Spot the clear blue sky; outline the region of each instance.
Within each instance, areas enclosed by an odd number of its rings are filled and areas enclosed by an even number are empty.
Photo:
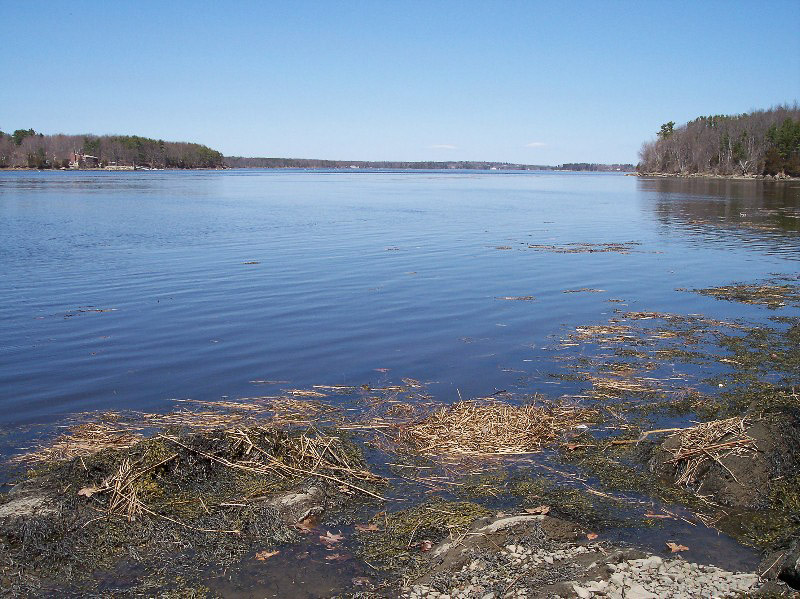
[[[0,0],[2,52],[0,59],[0,129],[32,128],[47,133],[124,133],[204,143],[229,155],[388,160],[469,159],[551,164],[573,161],[636,162],[638,149],[668,119],[681,123],[703,114],[741,112],[800,99],[800,0],[700,2],[634,1],[495,2],[484,0],[401,2],[204,1],[70,2]]]

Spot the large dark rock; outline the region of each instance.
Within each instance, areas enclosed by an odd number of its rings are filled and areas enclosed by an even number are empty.
[[[768,507],[769,492],[772,481],[797,475],[800,471],[800,410],[785,410],[747,420],[745,434],[754,440],[753,449],[720,454],[705,460],[694,475],[688,485],[689,489],[701,496],[707,496],[715,502],[732,507],[751,509],[760,509]],[[677,481],[681,473],[680,466],[673,461],[674,453],[680,445],[680,435],[676,434],[666,438],[655,450],[649,464],[651,471],[673,482]],[[736,436],[730,435],[719,439],[720,443],[736,440]]]
[[[786,583],[794,589],[800,589],[800,543],[795,542],[794,546],[790,549],[780,565],[780,569],[778,573],[778,578]]]

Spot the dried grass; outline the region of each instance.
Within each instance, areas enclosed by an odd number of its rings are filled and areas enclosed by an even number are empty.
[[[182,460],[188,455],[199,456],[221,467],[262,476],[268,479],[291,479],[311,476],[331,481],[347,492],[364,494],[380,499],[384,498],[372,491],[352,482],[353,480],[371,483],[383,481],[381,477],[351,462],[339,437],[322,434],[313,429],[301,434],[284,436],[280,445],[280,456],[272,448],[262,445],[259,440],[262,432],[269,433],[275,429],[253,427],[232,429],[223,433],[231,443],[227,452],[207,451],[194,444],[191,438],[162,434],[156,437],[175,447],[175,453],[149,466],[125,456],[114,473],[98,485],[81,490],[88,496],[108,495],[107,514],[124,516],[130,522],[146,513],[189,528],[194,527],[149,509],[141,497],[141,482],[147,474],[174,460]],[[196,529],[206,532],[238,533],[238,530]]]
[[[680,443],[676,450],[672,450],[673,458],[669,461],[675,464],[678,474],[676,483],[680,485],[690,485],[698,481],[700,470],[710,462],[717,462],[736,479],[732,472],[721,462],[722,458],[734,454],[740,455],[747,452],[756,451],[755,440],[746,434],[746,418],[735,417],[727,419],[702,423],[676,434]]]
[[[139,432],[139,428],[124,423],[114,422],[90,422],[73,426],[50,442],[31,449],[10,459],[11,463],[47,462],[51,463],[91,455],[105,449],[126,449],[140,441],[143,437]]]
[[[489,402],[463,401],[452,405],[439,408],[423,420],[409,425],[399,433],[400,440],[412,446],[417,452],[427,455],[457,454],[466,455],[520,454],[535,452],[553,442],[563,433],[578,426],[596,421],[599,415],[593,410],[567,406],[544,407],[533,405],[516,406],[503,402]]]

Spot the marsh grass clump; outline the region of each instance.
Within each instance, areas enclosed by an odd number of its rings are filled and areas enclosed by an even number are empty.
[[[469,531],[475,521],[490,514],[489,510],[475,503],[463,501],[446,501],[438,497],[414,507],[394,512],[382,512],[373,517],[370,522],[380,530],[376,531],[358,533],[359,553],[366,562],[381,570],[398,572],[407,577],[419,572],[427,560],[427,552],[434,545],[447,538],[455,539]]]
[[[167,431],[123,449],[108,448],[88,456],[79,456],[51,467],[46,474],[26,481],[6,497],[6,513],[15,500],[34,497],[45,509],[19,515],[4,513],[0,521],[0,579],[29,581],[21,593],[34,595],[50,581],[58,581],[57,589],[72,585],[88,593],[104,572],[113,571],[122,563],[133,563],[153,577],[168,581],[182,574],[192,581],[214,569],[234,563],[249,552],[297,539],[283,505],[278,499],[282,493],[315,494],[318,509],[325,509],[363,498],[378,497],[382,479],[370,473],[359,449],[345,438],[318,430],[290,431],[262,427],[195,432]]]
[[[404,427],[399,434],[400,439],[423,455],[508,455],[535,452],[552,443],[564,433],[579,426],[599,421],[599,414],[596,410],[564,405],[542,406],[531,404],[519,406],[499,401],[462,401],[449,406],[442,406],[424,419]]]

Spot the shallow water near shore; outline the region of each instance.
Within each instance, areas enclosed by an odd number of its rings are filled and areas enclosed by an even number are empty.
[[[508,393],[580,394],[586,384],[552,376],[567,373],[559,341],[580,326],[605,323],[623,311],[650,311],[767,323],[774,310],[680,291],[797,274],[800,257],[800,183],[647,179],[612,174],[437,172],[169,171],[140,173],[0,172],[0,448],[6,456],[25,444],[29,433],[59,426],[69,414],[98,410],[171,411],[176,399],[215,400],[268,395],[315,385],[389,385],[408,377],[425,383],[426,393],[443,402]],[[759,555],[722,534],[675,519],[658,528],[614,527],[604,532],[610,540],[628,541],[657,550],[676,537],[692,547],[691,559],[738,569],[754,568]],[[208,584],[227,596],[238,596],[229,583]],[[361,573],[345,562],[342,581]],[[335,398],[345,408],[355,405],[352,395]],[[552,463],[546,453],[533,459],[533,466]],[[798,315],[790,306],[780,315]]]
[[[0,259],[2,266],[0,341],[1,424],[7,426],[55,420],[62,414],[99,409],[168,409],[172,398],[208,399],[262,394],[264,386],[251,381],[286,381],[287,387],[311,383],[360,384],[400,375],[434,383],[438,397],[479,396],[510,387],[548,370],[547,340],[571,326],[604,320],[616,307],[609,299],[623,299],[629,308],[727,317],[760,316],[762,311],[674,290],[763,278],[772,272],[796,272],[800,251],[800,202],[797,184],[649,180],[605,174],[521,173],[340,173],[252,171],[111,173],[0,173]],[[560,253],[528,248],[528,244],[619,243],[636,242],[627,252]],[[580,288],[604,289],[603,293],[562,293]],[[526,302],[497,298],[535,296]]]

